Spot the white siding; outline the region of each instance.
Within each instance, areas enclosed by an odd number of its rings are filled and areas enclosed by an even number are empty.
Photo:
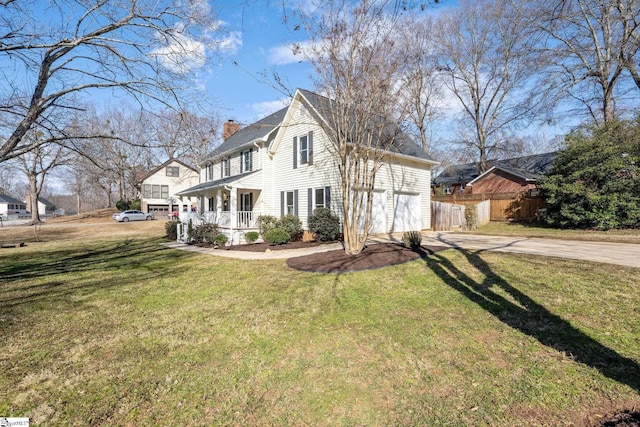
[[[305,229],[307,227],[308,205],[308,189],[331,187],[331,209],[337,212],[340,205],[338,198],[340,194],[337,176],[337,169],[334,165],[334,161],[324,146],[327,142],[327,137],[309,114],[300,115],[298,108],[298,102],[294,101],[292,107],[292,122],[283,128],[283,135],[276,152],[273,157],[269,168],[265,168],[266,176],[270,176],[272,185],[268,185],[265,192],[264,205],[265,213],[279,217],[281,213],[280,197],[282,191],[293,191],[298,190],[298,215]],[[299,163],[299,138],[308,134],[311,130],[313,134],[313,165]],[[297,166],[294,170],[293,153],[293,137],[298,137],[298,155]]]
[[[167,205],[167,198],[144,198],[144,185],[168,185],[168,196],[170,197],[181,191],[196,185],[200,182],[201,173],[196,172],[176,162],[172,162],[165,166],[179,167],[179,177],[166,176],[166,167],[163,167],[154,174],[144,179],[141,187],[142,193],[143,211],[145,206],[152,205]],[[197,198],[183,198],[184,202],[189,204],[197,202]]]

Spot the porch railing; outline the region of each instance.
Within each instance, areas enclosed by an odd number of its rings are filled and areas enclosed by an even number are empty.
[[[208,211],[203,214],[204,220],[207,223],[215,223],[222,228],[232,228],[231,217],[231,212],[227,211],[220,212],[212,211]],[[256,221],[256,215],[251,211],[237,211],[236,215],[237,219],[234,229],[248,229],[257,228]]]

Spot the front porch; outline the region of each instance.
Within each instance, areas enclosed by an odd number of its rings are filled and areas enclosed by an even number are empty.
[[[224,211],[220,212],[214,211],[206,211],[201,214],[194,212],[182,212],[179,217],[180,221],[178,225],[178,241],[184,243],[188,240],[187,232],[189,221],[194,226],[198,226],[204,224],[217,224],[218,230],[228,238],[228,244],[240,244],[247,243],[244,236],[248,231],[258,231],[256,220],[258,215],[253,211],[237,211],[233,213],[229,211]]]
[[[181,222],[178,228],[178,241],[187,242],[187,228],[190,220],[193,226],[204,224],[216,224],[219,231],[227,236],[230,244],[238,244],[245,243],[245,233],[249,231],[258,231],[256,221],[262,210],[262,191],[256,187],[251,188],[248,184],[241,179],[227,179],[222,182],[207,182],[179,193],[182,197],[186,196],[197,198],[197,209],[186,212],[181,212],[179,217]]]

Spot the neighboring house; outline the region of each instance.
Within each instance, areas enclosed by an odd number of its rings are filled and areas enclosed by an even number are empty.
[[[153,214],[157,217],[163,216],[165,219],[170,212],[188,210],[196,206],[196,199],[184,198],[177,197],[178,193],[199,183],[199,174],[197,169],[177,159],[170,159],[163,164],[144,174],[137,175],[137,181],[136,183],[141,201],[141,211]]]
[[[56,209],[55,205],[49,201],[43,198],[38,198],[38,204],[37,202],[38,208],[37,206],[39,216],[41,217],[54,214]],[[28,192],[25,198],[25,203],[27,211],[30,212],[32,211],[31,206],[31,202],[30,195]]]
[[[237,243],[242,240],[245,231],[257,229],[256,218],[260,215],[272,215],[278,217],[288,214],[296,214],[306,229],[308,215],[319,206],[329,208],[340,215],[341,210],[339,176],[335,160],[328,151],[328,136],[319,123],[329,123],[321,111],[326,111],[328,99],[305,90],[298,90],[289,106],[239,130],[234,122],[225,123],[225,141],[201,163],[200,184],[177,193],[182,196],[197,197],[206,222],[215,222]],[[425,153],[412,141],[405,139],[395,152],[389,152],[387,160],[377,173],[373,196],[373,233],[383,233],[430,229],[430,185],[431,167],[438,164]]]
[[[447,168],[433,180],[434,192],[446,195],[453,194],[482,194],[513,193],[530,194],[535,193],[536,184],[540,178],[548,172],[556,158],[557,152],[546,153],[500,160],[488,160],[489,168],[485,173],[480,173],[477,162],[451,166]]]
[[[9,196],[5,194],[0,194],[0,215],[5,217],[16,215],[27,215],[28,213],[24,202],[13,197]]]

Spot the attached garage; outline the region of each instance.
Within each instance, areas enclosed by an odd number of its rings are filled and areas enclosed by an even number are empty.
[[[387,232],[387,223],[386,200],[386,191],[374,191],[373,194],[372,219],[372,227],[370,233],[374,234]]]
[[[393,232],[418,231],[422,229],[421,218],[421,194],[394,193],[394,205]]]

